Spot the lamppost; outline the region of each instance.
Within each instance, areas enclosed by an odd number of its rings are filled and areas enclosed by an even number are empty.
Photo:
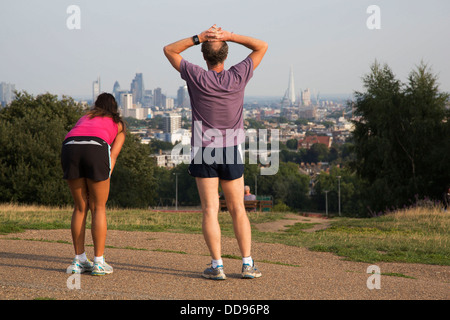
[[[327,194],[329,191],[328,190],[324,190],[326,197],[326,215],[328,218],[328,205]]]
[[[175,174],[176,180],[176,198],[175,203],[176,207],[176,211],[178,211],[178,175],[181,173],[173,173],[174,176]]]
[[[341,176],[337,176],[338,180],[338,208],[339,216],[341,216],[341,197],[340,186],[340,182]]]
[[[257,174],[253,175],[255,176],[255,195],[257,198]]]

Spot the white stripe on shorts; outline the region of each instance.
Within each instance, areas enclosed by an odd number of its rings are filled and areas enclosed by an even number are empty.
[[[99,142],[93,140],[85,141],[78,141],[72,140],[67,142],[66,141],[65,145],[77,144],[84,145],[88,144],[102,146]]]

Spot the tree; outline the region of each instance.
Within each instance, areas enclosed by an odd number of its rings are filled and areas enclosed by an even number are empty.
[[[423,63],[410,73],[407,84],[402,84],[387,65],[381,66],[376,61],[371,68],[371,73],[363,77],[364,91],[355,93],[355,115],[360,117],[360,121],[354,121],[355,129],[353,133],[355,159],[351,165],[365,182],[364,188],[368,207],[373,211],[382,211],[388,208],[404,206],[417,197],[428,197],[439,199],[446,184],[450,181],[449,136],[449,111],[445,108],[449,95],[439,91],[437,79]]]
[[[296,139],[289,139],[286,143],[287,148],[293,150],[297,150],[298,146],[298,140]]]
[[[59,101],[55,95],[45,94],[35,97],[25,92],[17,92],[15,98],[10,105],[0,111],[0,201],[5,202],[37,203],[47,205],[62,205],[71,203],[71,197],[65,181],[61,178],[63,174],[60,159],[61,146],[65,136],[82,114],[82,109],[72,98],[64,97]]]
[[[155,154],[159,152],[159,150],[169,150],[173,149],[174,145],[170,142],[168,142],[156,139],[152,139],[149,144],[149,150],[150,154]]]
[[[134,208],[145,208],[155,205],[157,200],[156,188],[155,169],[156,165],[154,160],[150,156],[148,146],[141,144],[139,138],[127,132],[125,141],[113,172],[111,176],[111,182],[110,193],[108,203],[114,206]]]
[[[326,209],[325,191],[328,191],[328,211],[336,214],[339,210],[339,179],[336,177],[340,176],[341,214],[346,216],[353,215],[359,216],[364,210],[364,205],[361,199],[361,181],[357,175],[347,168],[343,168],[343,169],[333,166],[329,173],[323,172],[319,175],[314,186],[315,192],[312,199],[317,207],[318,210],[325,211]]]
[[[314,143],[306,152],[306,162],[316,163],[319,162],[327,161],[329,152],[328,148],[326,145],[319,143]]]
[[[256,165],[246,165],[244,171],[244,178],[245,184],[249,185],[254,193],[255,175],[257,175],[257,179],[258,195],[272,196],[276,203],[283,203],[293,209],[305,209],[310,207],[310,201],[308,197],[309,185],[309,176],[300,173],[297,164],[290,162],[286,163],[280,162],[279,171],[274,175],[260,175],[260,168]]]

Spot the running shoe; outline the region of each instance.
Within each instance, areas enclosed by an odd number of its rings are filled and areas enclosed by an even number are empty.
[[[212,267],[212,266],[204,270],[203,274],[201,275],[205,278],[215,280],[225,280],[226,278],[224,271],[223,265],[219,265],[215,268]]]
[[[113,273],[113,269],[112,266],[111,266],[104,261],[103,263],[97,263],[99,262],[94,263],[93,269],[91,273],[91,274],[96,276],[100,276]]]
[[[258,278],[262,276],[261,272],[255,267],[254,262],[255,261],[252,261],[252,265],[247,264],[243,264],[242,269],[242,278],[248,278],[252,279],[254,278]]]
[[[89,259],[84,262],[82,262],[78,259],[74,258],[72,263],[66,270],[67,273],[70,274],[80,274],[86,272],[90,272],[93,270],[94,266],[94,265]]]

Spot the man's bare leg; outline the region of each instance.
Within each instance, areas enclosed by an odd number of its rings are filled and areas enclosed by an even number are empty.
[[[235,235],[241,252],[242,257],[249,257],[251,250],[251,228],[244,204],[244,179],[243,177],[233,180],[219,180],[226,199],[227,206],[232,218]]]
[[[203,217],[202,228],[205,241],[209,249],[212,259],[217,260],[221,259],[221,233],[220,226],[218,221],[219,205],[218,186],[219,182],[219,178],[198,178],[197,176],[196,181],[202,207]]]

